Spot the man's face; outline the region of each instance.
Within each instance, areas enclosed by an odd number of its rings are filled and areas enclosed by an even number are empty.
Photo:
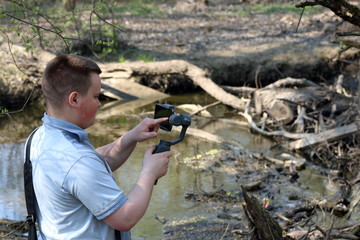
[[[94,124],[96,115],[97,109],[101,107],[101,104],[98,98],[99,98],[101,91],[101,80],[98,74],[96,73],[91,73],[91,84],[86,94],[84,95],[80,95],[79,99],[80,103],[79,113],[79,126],[84,129],[88,128],[89,127]]]

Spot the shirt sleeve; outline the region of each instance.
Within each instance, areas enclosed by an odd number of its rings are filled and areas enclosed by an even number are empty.
[[[127,201],[127,197],[119,187],[113,177],[111,172],[108,172],[105,164],[102,159],[94,155],[94,156],[83,157],[76,162],[69,171],[64,181],[63,185],[64,189],[70,193],[87,207],[94,215],[97,219],[101,220],[110,215],[122,206]]]

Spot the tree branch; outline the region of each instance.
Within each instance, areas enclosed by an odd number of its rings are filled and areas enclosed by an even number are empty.
[[[0,111],[0,115],[6,115],[9,119],[14,128],[15,128],[15,126],[13,122],[10,114],[15,113],[21,112],[23,111],[30,100],[31,96],[32,96],[36,86],[39,81],[41,77],[42,76],[40,76],[33,85],[33,86],[30,93],[22,107],[18,110],[1,113]],[[13,54],[12,51],[10,43],[10,39],[6,32],[4,32],[0,27],[0,31],[6,36],[7,40],[7,42],[10,54],[17,69],[24,74],[27,75],[22,69],[18,66]]]
[[[307,6],[313,6],[320,5],[329,9],[344,20],[356,26],[360,27],[360,9],[356,6],[351,4],[345,0],[335,0],[337,1],[331,0],[306,0],[304,1],[299,3],[294,6],[298,8],[303,8]]]

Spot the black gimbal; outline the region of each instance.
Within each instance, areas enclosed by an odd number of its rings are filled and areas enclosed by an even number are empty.
[[[169,141],[161,139],[159,143],[156,147],[154,153],[159,153],[167,151],[169,151],[171,146],[176,144],[180,142],[184,139],[186,131],[188,127],[191,123],[191,117],[187,115],[177,114],[174,113],[174,106],[169,104],[156,104],[155,108],[154,117],[155,118],[157,118],[168,117],[168,121],[164,122],[160,124],[160,128],[166,131],[171,131],[173,125],[176,126],[182,126],[182,128],[180,134],[178,138],[172,141]],[[155,184],[156,185],[157,184],[157,180],[156,179]]]

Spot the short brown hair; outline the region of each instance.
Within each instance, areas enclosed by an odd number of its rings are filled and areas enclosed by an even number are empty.
[[[60,55],[51,60],[47,65],[44,72],[42,79],[42,91],[44,95],[46,104],[58,108],[62,108],[64,99],[73,91],[77,91],[81,94],[86,94],[91,84],[90,79],[90,73],[94,72],[100,74],[101,70],[99,66],[93,61],[87,58],[79,56],[73,55]]]

